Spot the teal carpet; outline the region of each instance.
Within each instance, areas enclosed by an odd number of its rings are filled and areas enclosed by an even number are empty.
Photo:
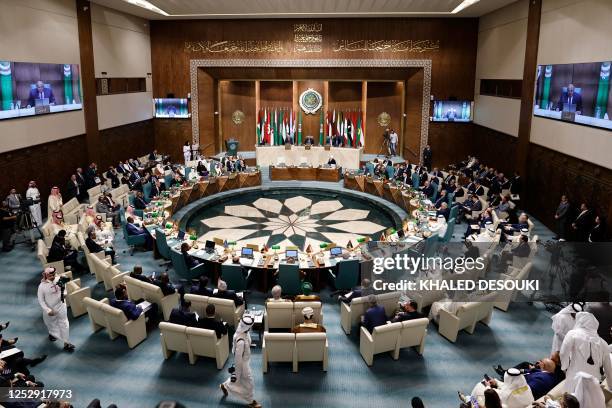
[[[473,336],[461,331],[456,344],[451,343],[438,334],[436,326],[430,324],[423,357],[411,349],[402,350],[399,361],[394,361],[387,353],[376,356],[372,368],[366,366],[359,352],[359,330],[347,337],[341,329],[339,307],[324,291],[324,319],[329,341],[329,368],[327,373],[322,372],[320,364],[301,364],[299,373],[292,373],[290,364],[272,364],[267,375],[261,373],[261,348],[253,351],[252,365],[255,381],[255,397],[266,407],[409,407],[412,396],[420,396],[428,408],[458,407],[457,390],[469,392],[486,371],[492,375],[492,365],[498,363],[507,366],[523,361],[538,359],[549,354],[551,341],[550,316],[541,305],[513,304],[507,313],[495,310],[490,328],[479,324]],[[71,340],[77,347],[73,355],[63,352],[60,344],[49,342],[36,297],[36,292],[40,277],[40,265],[34,253],[26,246],[18,246],[13,252],[0,254],[0,321],[11,320],[11,326],[4,333],[5,337],[19,336],[19,346],[29,357],[44,353],[49,355],[47,361],[31,370],[48,388],[73,389],[75,407],[84,407],[92,398],[99,398],[105,406],[113,402],[120,408],[153,408],[160,400],[177,399],[189,407],[216,406],[242,406],[242,402],[230,399],[223,400],[217,385],[227,378],[227,366],[219,372],[212,359],[201,359],[192,367],[185,355],[176,355],[165,361],[162,356],[158,330],[152,330],[145,341],[130,351],[123,336],[111,341],[104,330],[93,334],[87,314],[70,321]],[[125,247],[119,230],[116,248],[122,271],[130,269],[136,264],[141,264],[147,274],[162,270],[150,253],[136,252],[133,257],[123,252]],[[101,284],[96,285],[92,276],[87,274],[81,277],[84,284],[93,288],[93,297],[98,299],[108,296]],[[264,294],[253,293],[251,303],[263,304]],[[540,237],[550,236],[550,232],[538,224]],[[457,226],[455,240],[463,233],[465,226]]]

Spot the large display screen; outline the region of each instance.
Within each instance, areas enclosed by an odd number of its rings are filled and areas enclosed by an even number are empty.
[[[603,62],[550,65],[538,65],[537,70],[536,89],[534,107],[534,115],[585,125],[612,129],[612,122],[609,117],[612,112],[612,102],[610,82],[610,61]]]
[[[448,100],[442,101],[438,100],[433,103],[433,113],[431,119],[432,121],[453,122],[468,122],[472,121],[473,105],[472,107],[473,102],[469,101],[452,101]]]
[[[188,99],[172,98],[155,98],[154,101],[155,105],[155,109],[154,116],[157,118],[189,118],[190,116],[188,108]]]
[[[21,62],[0,61],[0,119],[14,118],[81,109],[82,105],[79,64],[56,64]]]

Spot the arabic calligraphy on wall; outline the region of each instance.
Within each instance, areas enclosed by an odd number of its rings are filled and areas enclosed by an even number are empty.
[[[346,51],[351,52],[373,51],[378,52],[404,52],[419,53],[435,51],[439,50],[440,46],[439,40],[336,40],[333,47],[333,52],[342,52]]]
[[[192,53],[275,53],[279,53],[283,52],[283,42],[275,40],[229,40],[211,41],[208,40],[204,41],[186,41],[184,47],[185,51]]]

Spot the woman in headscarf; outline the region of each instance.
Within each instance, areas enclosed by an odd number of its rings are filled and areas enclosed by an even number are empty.
[[[251,372],[250,363],[251,353],[250,349],[251,345],[250,331],[254,323],[254,318],[248,315],[244,315],[240,321],[233,337],[232,351],[234,356],[234,363],[235,371],[230,378],[220,385],[220,388],[226,397],[230,392],[248,403],[248,407],[255,408],[260,408],[261,406],[254,398],[254,381]]]
[[[574,328],[567,333],[560,350],[561,366],[566,373],[566,377],[565,390],[570,393],[575,391],[578,381],[577,372],[584,372],[591,375],[596,378],[600,378],[602,368],[607,378],[608,388],[612,388],[612,364],[607,343],[598,335],[597,331],[599,324],[597,320],[593,314],[586,312],[578,312],[576,316]]]
[[[583,305],[579,303],[573,303],[552,316],[552,327],[554,334],[551,353],[558,356],[561,346],[566,335],[574,326],[576,313],[583,311]]]
[[[44,270],[42,274],[42,279],[39,285],[37,293],[38,301],[43,313],[43,320],[48,330],[50,340],[55,342],[58,338],[64,342],[64,350],[69,351],[73,351],[75,347],[69,341],[69,323],[67,315],[67,308],[62,293],[62,288],[56,284],[56,270],[52,266]]]
[[[48,215],[54,213],[52,212],[61,211],[63,203],[61,194],[59,189],[57,186],[53,186],[51,190],[48,200]]]

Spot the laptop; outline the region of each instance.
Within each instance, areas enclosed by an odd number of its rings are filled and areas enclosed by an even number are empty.
[[[253,250],[252,248],[244,247],[241,250],[241,257],[244,258],[252,259],[253,257]]]
[[[340,247],[334,247],[330,249],[330,256],[332,257],[341,256],[342,254],[342,248]]]
[[[296,250],[286,250],[285,257],[288,258],[297,258],[298,256],[298,251]]]
[[[185,231],[179,230],[177,235],[177,239],[179,240],[183,240],[185,236]]]
[[[215,244],[215,242],[210,240],[206,240],[204,251],[209,254],[214,252]]]

